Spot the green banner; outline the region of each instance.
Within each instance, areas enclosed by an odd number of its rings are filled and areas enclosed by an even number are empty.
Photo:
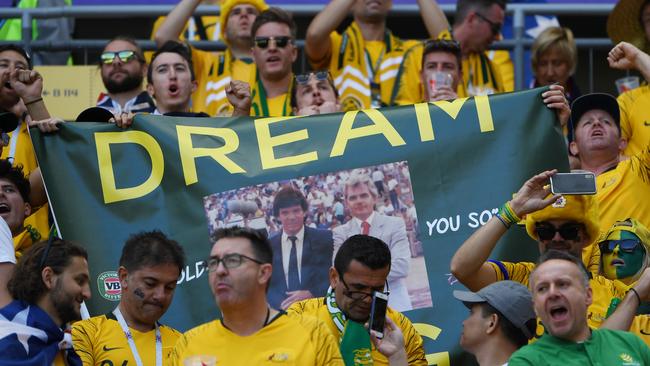
[[[550,167],[568,171],[565,143],[555,114],[542,103],[543,88],[523,92],[407,106],[305,117],[261,118],[187,118],[138,115],[132,127],[124,131],[110,124],[88,123],[66,123],[58,133],[44,135],[32,128],[32,136],[56,220],[63,237],[83,244],[89,249],[92,297],[87,304],[92,315],[108,312],[116,306],[120,291],[115,273],[122,245],[129,234],[158,228],[185,246],[188,263],[180,278],[173,303],[162,321],[183,331],[219,315],[201,261],[210,254],[210,233],[221,226],[242,225],[266,230],[272,239],[277,239],[281,229],[271,207],[276,190],[289,183],[302,190],[310,203],[305,225],[321,233],[332,230],[335,244],[341,237],[352,214],[346,200],[339,200],[347,177],[364,174],[374,181],[379,194],[376,204],[377,217],[392,216],[405,220],[399,229],[406,252],[407,273],[400,280],[405,292],[399,307],[414,309],[405,312],[423,335],[430,365],[464,364],[468,355],[462,353],[458,344],[467,309],[452,297],[452,290],[462,288],[449,273],[449,262],[457,247],[531,176]],[[508,260],[535,259],[537,248],[521,228],[514,228],[499,245],[493,258]]]

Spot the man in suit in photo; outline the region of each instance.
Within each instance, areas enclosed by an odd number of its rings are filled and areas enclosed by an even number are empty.
[[[376,187],[368,176],[364,174],[352,174],[346,182],[344,190],[345,203],[353,218],[346,223],[333,229],[334,249],[334,255],[345,240],[353,235],[360,234],[369,235],[380,239],[386,243],[390,249],[392,258],[390,272],[388,278],[388,285],[390,293],[389,300],[389,306],[400,312],[413,309],[406,285],[406,278],[409,272],[411,254],[405,224],[403,218],[383,215],[375,211],[375,204],[378,197]]]
[[[289,186],[280,189],[274,198],[273,207],[274,216],[282,223],[282,231],[276,234],[270,238],[273,254],[273,271],[268,296],[269,303],[276,309],[287,309],[293,302],[324,295],[328,286],[327,279],[333,253],[333,240],[331,231],[311,228],[304,225],[304,221],[308,211],[308,203],[301,191]]]

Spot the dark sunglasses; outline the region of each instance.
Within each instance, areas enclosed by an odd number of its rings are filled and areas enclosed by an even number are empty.
[[[308,83],[311,76],[311,75],[315,75],[314,76],[317,81],[328,80],[329,78],[329,72],[325,70],[320,70],[322,71],[316,71],[309,73],[301,74],[297,74],[295,75],[296,83],[299,85],[304,85]]]
[[[275,43],[276,47],[281,48],[285,47],[292,42],[291,37],[287,36],[280,36],[276,37],[255,37],[254,41],[256,46],[261,49],[266,49],[270,45],[270,41],[273,40]]]
[[[620,250],[624,252],[632,253],[637,247],[640,243],[640,241],[635,239],[624,239],[622,240],[611,240],[605,241],[600,243],[600,247],[601,253],[609,253],[613,252],[616,246],[619,246]]]
[[[116,56],[123,62],[126,63],[134,59],[139,58],[134,51],[130,50],[122,50],[124,51],[110,52],[109,51],[101,53],[100,59],[101,63],[106,64],[111,64]]]
[[[572,240],[574,241],[578,239],[581,225],[577,224],[565,224],[557,228],[550,225],[536,226],[535,230],[537,234],[540,239],[545,241],[550,240],[554,237],[556,233],[559,233],[562,238],[566,240]]]
[[[501,32],[502,24],[500,23],[494,22],[485,16],[480,13],[477,12],[476,15],[482,20],[489,24],[492,34],[495,35],[499,34]]]

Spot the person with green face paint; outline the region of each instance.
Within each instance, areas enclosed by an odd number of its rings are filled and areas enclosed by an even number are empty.
[[[612,280],[619,280],[627,285],[631,285],[637,281],[641,275],[644,269],[650,266],[650,231],[643,225],[634,219],[629,219],[616,222],[606,234],[602,235],[599,241],[599,245],[601,252],[601,273],[606,277]]]

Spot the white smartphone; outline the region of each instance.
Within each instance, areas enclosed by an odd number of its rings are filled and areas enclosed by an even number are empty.
[[[592,172],[580,171],[582,172],[558,173],[550,177],[551,188],[552,194],[581,195],[590,195],[596,193],[596,183],[595,176]]]
[[[385,320],[388,302],[388,295],[384,293],[375,291],[373,293],[373,298],[371,308],[370,319],[369,323],[370,325],[369,329],[375,331],[376,337],[380,339],[384,337],[384,333]]]

